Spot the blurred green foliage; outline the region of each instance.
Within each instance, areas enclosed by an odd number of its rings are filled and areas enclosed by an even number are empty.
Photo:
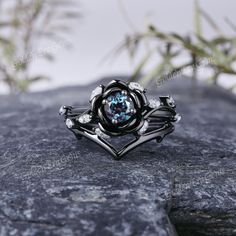
[[[144,32],[131,34],[127,36],[125,42],[119,47],[118,51],[125,49],[127,49],[131,58],[134,58],[142,44],[148,45],[146,54],[143,57],[138,64],[130,80],[133,81],[138,80],[145,85],[155,78],[159,84],[166,79],[166,75],[170,78],[178,73],[183,72],[185,68],[191,68],[193,73],[192,79],[196,79],[198,71],[201,65],[210,68],[212,72],[212,76],[208,79],[217,85],[220,74],[228,74],[235,75],[236,73],[234,67],[236,60],[236,37],[227,36],[222,32],[220,28],[207,12],[204,11],[199,5],[198,1],[195,0],[194,5],[194,33],[188,36],[184,36],[177,33],[165,33],[161,31],[156,27],[151,24],[149,24]],[[205,20],[215,32],[215,37],[209,39],[204,36],[202,30],[202,21]],[[153,66],[152,57],[157,52],[161,60]],[[184,63],[176,65],[176,59],[180,58],[187,55],[187,59]],[[228,19],[226,19],[226,23],[232,28],[233,32],[236,32],[236,26]],[[153,67],[145,73],[143,73],[144,68],[148,65]],[[140,80],[141,73],[143,75]]]
[[[48,79],[47,75],[33,75],[30,71],[34,59],[44,59],[51,62],[54,60],[55,52],[46,48],[39,49],[41,44],[44,44],[49,41],[56,47],[61,46],[66,46],[66,39],[71,30],[71,23],[80,17],[78,1],[74,0],[16,0],[12,1],[4,0],[0,0],[0,80],[9,87],[10,92],[15,93],[29,90],[30,86],[35,82]]]

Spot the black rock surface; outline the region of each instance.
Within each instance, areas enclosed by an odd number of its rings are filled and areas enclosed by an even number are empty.
[[[0,236],[17,235],[103,235],[152,235],[169,236],[176,235],[175,228],[179,235],[188,236],[210,235],[218,236],[236,235],[236,101],[235,97],[216,87],[208,87],[201,85],[193,88],[187,79],[183,80],[179,79],[168,83],[157,90],[150,87],[149,91],[150,97],[168,94],[173,94],[177,104],[177,110],[183,117],[180,123],[176,125],[176,131],[165,138],[161,144],[151,141],[134,150],[121,160],[116,161],[100,147],[90,141],[83,139],[78,142],[72,134],[65,127],[63,120],[58,115],[58,110],[61,105],[86,105],[92,90],[99,82],[84,87],[62,88],[57,90],[16,96],[0,96]],[[112,78],[108,78],[103,81],[105,83]]]

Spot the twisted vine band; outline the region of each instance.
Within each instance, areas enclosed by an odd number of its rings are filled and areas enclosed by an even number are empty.
[[[132,82],[128,83],[118,80],[112,80],[107,86],[101,85],[96,88],[93,91],[90,98],[90,107],[86,109],[78,107],[66,106],[62,106],[59,111],[60,115],[64,116],[65,122],[68,129],[73,132],[78,139],[85,137],[100,145],[116,159],[119,159],[133,149],[142,144],[155,138],[157,142],[161,142],[166,135],[174,131],[174,127],[173,123],[177,122],[181,119],[180,115],[175,112],[175,103],[172,97],[168,96],[162,96],[157,100],[152,99],[148,100],[146,96],[146,89],[137,83]],[[109,141],[111,137],[127,135],[129,134],[133,135],[134,139],[119,150],[115,149]]]

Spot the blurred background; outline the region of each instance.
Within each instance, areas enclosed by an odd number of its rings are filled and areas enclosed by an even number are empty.
[[[224,1],[206,0],[202,1],[186,0],[173,1],[167,0],[151,0],[145,1],[125,0],[103,0],[99,1],[91,0],[0,0],[0,94],[47,90],[63,86],[70,86],[90,83],[105,76],[116,75],[130,75],[133,81],[138,79],[142,74],[145,84],[154,79],[161,81],[166,79],[159,76],[170,73],[174,73],[172,77],[175,78],[176,73],[197,77],[209,83],[215,83],[234,92],[236,82],[234,69],[236,57],[235,51],[236,19],[235,11],[236,3],[232,0]],[[203,66],[196,63],[203,58],[207,58]]]

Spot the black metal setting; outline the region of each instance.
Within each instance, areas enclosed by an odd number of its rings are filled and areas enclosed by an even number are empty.
[[[173,98],[169,96],[163,96],[159,97],[159,100],[148,100],[145,94],[146,90],[141,87],[138,83],[128,83],[118,80],[112,80],[107,86],[101,85],[95,89],[92,93],[90,101],[90,107],[87,109],[69,106],[62,106],[59,111],[60,115],[63,115],[68,129],[73,132],[78,139],[85,137],[98,144],[111,154],[115,159],[119,159],[133,149],[142,144],[155,138],[157,142],[161,142],[166,135],[174,131],[174,127],[173,123],[179,121],[181,117],[175,110],[176,107]],[[127,114],[127,119],[121,122],[117,122],[117,120],[113,120],[107,115],[106,106],[107,106],[109,97],[116,93],[123,94],[125,97],[133,107]],[[119,136],[126,135],[131,133],[134,137],[134,139],[119,150],[116,150],[107,140],[111,136]]]

